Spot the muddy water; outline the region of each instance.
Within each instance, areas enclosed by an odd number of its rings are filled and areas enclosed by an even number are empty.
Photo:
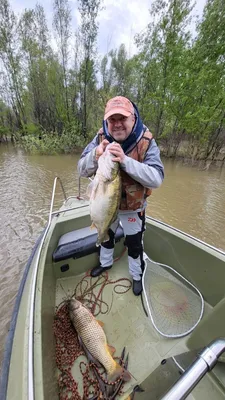
[[[26,262],[33,246],[39,234],[42,230],[47,220],[53,182],[55,176],[60,176],[65,187],[67,195],[78,194],[78,179],[76,168],[79,155],[51,156],[26,156],[22,151],[9,146],[0,145],[0,295],[0,363],[2,359],[5,340],[16,295]],[[225,250],[225,169],[200,170],[176,161],[164,160],[166,178],[161,188],[154,191],[147,208],[147,214],[153,217],[172,225],[217,247]],[[56,193],[56,207],[60,205],[63,198],[59,188]],[[83,180],[83,194],[88,180]]]

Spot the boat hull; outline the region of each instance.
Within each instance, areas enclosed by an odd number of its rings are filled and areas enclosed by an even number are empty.
[[[90,226],[89,204],[85,201],[72,198],[65,202],[62,208],[54,214],[44,240],[43,245],[40,252],[41,237],[38,241],[28,263],[18,296],[18,301],[12,321],[12,331],[9,336],[4,365],[1,391],[2,399],[34,400],[53,399],[58,399],[57,374],[53,329],[55,307],[65,297],[65,293],[71,294],[72,287],[68,282],[74,282],[91,268],[99,264],[97,251],[79,256],[64,253],[65,258],[55,261],[53,255],[59,248],[62,237],[70,232],[81,230]],[[178,341],[163,338],[155,332],[143,313],[143,320],[137,322],[139,313],[143,310],[139,297],[132,300],[132,293],[130,293],[131,299],[127,301],[125,295],[120,298],[121,311],[118,307],[118,321],[108,319],[108,326],[107,330],[109,337],[116,342],[116,336],[112,326],[115,322],[122,339],[116,345],[121,348],[124,342],[128,343],[128,337],[131,330],[133,337],[138,335],[138,330],[143,326],[143,342],[149,343],[151,351],[145,350],[146,358],[141,377],[141,382],[147,382],[146,387],[155,379],[155,385],[159,378],[156,372],[159,368],[163,359],[170,360],[172,356],[179,354],[193,354],[214,339],[225,334],[224,314],[225,310],[224,288],[225,268],[225,253],[210,246],[166,224],[147,217],[144,244],[145,251],[152,259],[160,263],[169,265],[198,287],[202,294],[207,305],[204,317],[192,334]],[[225,381],[217,367],[214,375],[212,384],[207,381],[207,393],[217,393],[215,399],[221,400],[225,394]],[[134,300],[138,311],[135,315],[136,320],[129,324],[132,319],[132,311],[130,317],[120,331],[119,320],[123,320],[123,315],[129,315],[130,311],[129,304],[133,304]],[[121,268],[116,267],[112,269],[112,273],[119,277],[119,271],[123,270],[123,276],[129,279],[127,261],[127,255],[120,259]],[[152,399],[159,399],[162,393],[168,389],[169,383],[165,381],[165,387],[159,384]],[[124,248],[123,237],[119,238],[115,250],[115,257],[120,257]],[[137,342],[133,340],[130,344],[130,352],[133,353],[134,360],[138,360]],[[30,314],[33,309],[32,346],[29,345],[29,336],[31,331]],[[143,364],[142,359],[139,364],[134,362],[132,368],[138,374]],[[35,289],[35,301],[31,304],[32,294],[32,284]],[[151,356],[154,360],[148,368],[148,361]],[[172,379],[177,379],[178,367]],[[194,398],[203,399],[197,393]],[[33,273],[37,265],[37,275]],[[129,387],[127,393],[133,388]]]

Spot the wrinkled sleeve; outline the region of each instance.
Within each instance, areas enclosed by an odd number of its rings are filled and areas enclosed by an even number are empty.
[[[161,160],[160,155],[160,151],[154,139],[152,139],[151,143],[147,152],[144,159],[143,164],[127,156],[126,155],[124,161],[121,165],[122,170],[123,170],[134,179],[145,187],[150,188],[158,188],[162,184],[164,177],[164,167]]]
[[[93,175],[96,172],[98,165],[97,161],[95,157],[95,150],[98,145],[98,136],[96,135],[92,141],[88,144],[82,153],[77,167],[79,175],[83,177],[89,177]]]

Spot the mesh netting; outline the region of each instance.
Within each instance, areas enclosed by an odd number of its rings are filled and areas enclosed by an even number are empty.
[[[143,276],[143,287],[144,297],[149,317],[150,317],[154,327],[160,334],[166,337],[181,337],[186,335],[194,329],[202,318],[204,307],[204,300],[199,290],[190,282],[172,268],[166,265],[154,262],[146,256],[145,262],[146,264],[145,270]]]

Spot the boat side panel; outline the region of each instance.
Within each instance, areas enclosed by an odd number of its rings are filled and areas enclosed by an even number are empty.
[[[225,282],[225,257],[204,245],[199,243],[193,239],[188,238],[180,233],[159,225],[153,224],[147,221],[144,245],[146,251],[153,260],[170,266],[175,269],[187,279],[197,286],[204,298],[211,306],[215,306],[225,295],[224,280]]]
[[[52,264],[46,264],[44,270],[43,281],[41,292],[41,298],[39,298],[40,304],[37,303],[37,307],[41,309],[41,313],[36,315],[36,322],[37,326],[41,326],[40,331],[35,334],[35,361],[36,370],[39,369],[39,373],[35,376],[35,391],[36,397],[34,398],[38,400],[47,399],[52,399],[50,400],[58,399],[58,391],[56,367],[55,352],[55,342],[53,330],[53,326],[55,310],[55,291],[56,283],[52,266]]]
[[[12,332],[9,333],[9,335],[15,334],[10,338],[11,342],[13,339],[11,357],[9,352],[7,356],[7,362],[9,363],[8,382],[5,380],[5,392],[1,386],[1,398],[9,400],[14,399],[23,400],[28,398],[27,391],[27,378],[28,336],[29,306],[30,287],[33,273],[32,266],[35,262],[36,256],[43,232],[36,243],[34,250],[32,252],[25,271],[18,294],[18,301],[15,305],[14,315],[12,321],[12,325],[15,324],[15,332],[13,332],[13,326],[9,327]],[[6,374],[5,364],[3,364],[4,374]],[[15,312],[17,307],[17,316]]]
[[[225,297],[214,307],[211,313],[204,317],[192,334],[188,340],[188,348],[195,349],[206,346],[212,341],[217,339],[221,337],[225,338]],[[219,358],[225,362],[225,353]],[[225,374],[224,376],[224,388],[225,386]],[[224,366],[225,369],[225,363]]]
[[[56,224],[57,226],[57,217],[55,217],[52,222],[47,235],[40,255],[36,285],[35,298],[34,327],[34,386],[35,400],[52,399],[58,399],[57,388],[57,380],[55,375],[54,377],[55,367],[54,347],[53,326],[54,309],[55,299],[55,281],[52,270],[46,262],[46,256],[49,250],[49,245],[54,235]],[[45,386],[44,381],[51,381],[51,385],[48,386],[48,393],[45,392]],[[47,361],[48,368],[45,367]],[[47,340],[45,336],[47,332]],[[43,344],[47,344],[44,347]]]

